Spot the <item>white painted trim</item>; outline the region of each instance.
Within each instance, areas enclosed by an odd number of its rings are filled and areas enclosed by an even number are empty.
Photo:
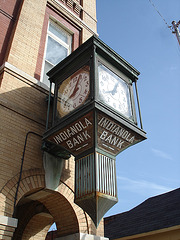
[[[109,238],[107,238],[99,236],[93,235],[82,233],[76,233],[71,235],[60,237],[61,238],[56,238],[56,240],[109,240]]]
[[[16,228],[18,223],[18,219],[5,216],[0,215],[0,225],[4,225],[10,227]]]
[[[5,62],[0,68],[0,72],[4,69],[6,68],[7,69],[24,78],[33,84],[35,84],[44,89],[48,91],[49,91],[49,87],[47,85],[40,81],[34,78],[28,74],[21,70],[11,64],[7,62]]]

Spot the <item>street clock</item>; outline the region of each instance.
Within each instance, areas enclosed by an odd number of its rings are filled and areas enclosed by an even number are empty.
[[[132,107],[132,99],[131,95],[132,81],[125,76],[122,72],[117,73],[117,74],[101,63],[99,61],[98,68],[98,82],[99,94],[99,98],[103,103],[108,105],[108,106],[129,119],[134,119],[134,117]]]
[[[97,227],[102,217],[117,201],[117,193],[115,163],[116,156],[122,151],[146,138],[146,134],[142,128],[142,124],[136,83],[139,73],[138,71],[97,37],[93,36],[47,73],[51,84],[55,83],[55,88],[52,115],[50,118],[48,109],[47,129],[43,137],[43,141],[47,147],[46,151],[52,152],[55,148],[56,154],[68,156],[69,153],[75,156],[75,166],[76,170],[75,177],[75,203],[88,213]],[[136,116],[136,108],[141,122],[139,127]],[[49,119],[52,119],[51,126],[49,127]],[[50,90],[49,103],[50,107],[51,92]],[[135,89],[135,96],[133,92],[133,84]],[[137,101],[135,106],[135,97]]]
[[[87,101],[90,94],[90,77],[89,66],[85,65],[66,79],[58,86],[57,95],[57,115],[61,118],[65,116],[75,110],[81,106],[85,104],[86,100]]]

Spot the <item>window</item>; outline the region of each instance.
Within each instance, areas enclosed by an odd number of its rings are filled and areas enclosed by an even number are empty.
[[[48,27],[46,44],[45,55],[43,73],[42,77],[43,75],[42,81],[48,86],[49,86],[49,82],[48,78],[46,74],[51,68],[61,61],[71,53],[72,38],[71,34],[67,32],[67,31],[56,24],[52,21],[50,21]]]

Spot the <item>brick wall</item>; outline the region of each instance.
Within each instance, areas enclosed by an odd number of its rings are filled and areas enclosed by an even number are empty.
[[[20,15],[17,23],[16,30],[14,34],[10,50],[9,55],[7,59],[8,62],[32,76],[34,76],[38,54],[38,49],[40,41],[45,12],[46,0],[37,1],[25,0],[23,3]]]
[[[50,0],[43,0],[39,1],[35,0],[19,0],[13,1],[7,0],[1,7],[0,19],[3,27],[1,32],[0,41],[1,54],[0,59],[0,93],[0,144],[1,148],[0,155],[0,216],[7,217],[20,220],[14,235],[14,239],[44,239],[51,224],[56,221],[58,237],[79,232],[103,236],[103,220],[97,230],[90,217],[79,207],[74,202],[74,169],[75,165],[73,157],[65,161],[61,179],[57,191],[51,191],[45,188],[45,175],[43,165],[43,153],[41,149],[42,140],[41,137],[45,130],[47,107],[46,97],[48,96],[48,89],[40,81],[41,70],[43,58],[48,20],[52,16],[73,32],[73,50],[75,50],[79,45],[96,32],[96,24],[95,1],[73,1],[73,6],[67,5],[71,3],[69,2]],[[25,144],[25,139],[29,131],[26,145],[21,179],[16,200],[15,198]],[[1,239],[11,239],[15,227],[6,229],[9,233]],[[78,4],[82,13],[78,12]],[[16,209],[13,208],[16,202]],[[38,206],[43,207],[40,210]]]
[[[57,231],[52,231],[48,232],[48,234],[46,236],[45,240],[52,240],[56,238],[57,236]]]
[[[18,15],[18,11],[21,7],[21,0],[17,0],[12,2],[11,0],[6,0],[5,5],[1,0],[0,7],[0,20],[1,24],[0,39],[0,67],[5,59],[5,56],[7,56],[8,49],[8,45],[10,45],[12,32]]]
[[[44,240],[46,236],[47,232],[49,229],[51,225],[49,224],[47,225],[48,221],[49,223],[49,218],[45,216],[37,215],[35,216],[34,216],[28,224],[25,231],[24,232],[22,236],[22,239],[26,240],[37,239],[42,239]],[[35,237],[35,238],[33,237],[34,235]],[[18,237],[17,239],[19,239]]]
[[[0,100],[0,118],[1,126],[0,124],[1,133],[0,137],[1,141],[1,166],[3,166],[0,171],[0,187],[1,189],[4,185],[11,177],[16,175],[20,170],[21,162],[26,134],[30,131],[32,131],[42,135],[45,129],[46,110],[47,106],[45,99],[47,94],[46,92],[34,87],[25,82],[25,80],[12,76],[12,73],[4,72],[3,78],[0,90],[1,99]],[[28,139],[25,158],[23,169],[37,168],[41,168],[43,164],[42,161],[41,138],[36,136],[31,135]]]

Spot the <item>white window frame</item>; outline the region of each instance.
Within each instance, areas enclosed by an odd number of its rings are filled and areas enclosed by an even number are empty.
[[[50,18],[48,24],[47,32],[46,37],[45,47],[44,51],[43,62],[42,66],[41,75],[40,81],[46,85],[47,85],[46,81],[44,81],[45,61],[46,62],[53,66],[51,67],[56,66],[50,62],[47,59],[46,61],[46,56],[48,40],[48,36],[49,36],[54,40],[60,44],[68,50],[67,53],[67,57],[72,51],[72,37],[73,33],[71,31],[61,24],[56,20],[52,18]],[[67,35],[68,39],[68,43],[66,43],[62,40],[59,38],[49,30],[49,27],[50,23],[56,28],[58,28],[65,32]],[[49,83],[48,86],[49,88]]]

